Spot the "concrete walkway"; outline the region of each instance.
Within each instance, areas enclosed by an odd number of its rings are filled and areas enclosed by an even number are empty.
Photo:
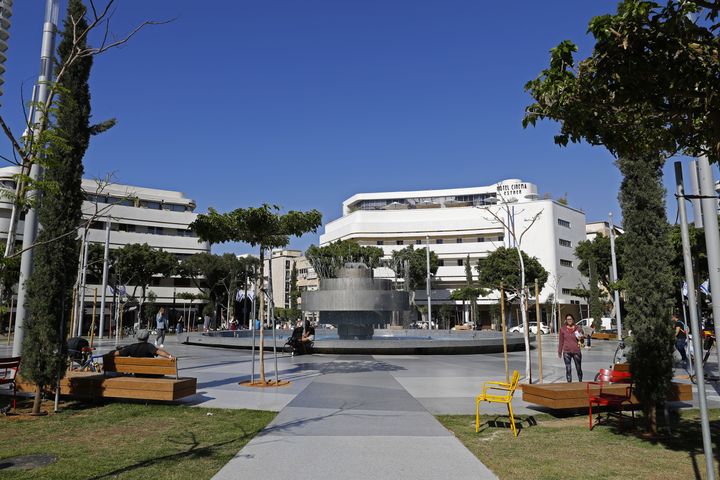
[[[321,376],[317,377],[283,409],[270,425],[235,456],[214,478],[218,480],[261,478],[272,480],[341,478],[345,479],[408,480],[436,479],[449,477],[467,479],[493,479],[497,478],[422,406],[390,373],[392,366],[367,356],[345,356],[325,365]]]

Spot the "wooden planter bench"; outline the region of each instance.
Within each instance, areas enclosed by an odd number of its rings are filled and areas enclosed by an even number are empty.
[[[573,383],[558,383],[523,385],[523,400],[529,403],[540,405],[554,410],[588,408],[588,399],[587,382],[575,382]],[[692,401],[692,385],[673,382],[667,401]],[[603,391],[610,394],[624,395],[627,384],[618,383],[603,386]],[[639,402],[633,393],[627,408],[634,408],[639,406]]]
[[[117,398],[174,401],[195,394],[197,389],[197,379],[192,377],[178,378],[177,359],[116,357],[107,354],[103,358],[103,373],[68,371],[60,384],[60,394],[69,396],[89,399],[100,398]],[[35,390],[33,385],[23,382],[18,385],[18,390],[31,392]]]

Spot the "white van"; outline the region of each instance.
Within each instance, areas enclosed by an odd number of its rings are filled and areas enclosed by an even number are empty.
[[[609,317],[602,317],[601,320],[601,326],[600,330],[611,330],[617,328],[614,319]],[[581,327],[589,326],[594,322],[593,318],[586,318],[577,322],[577,325]]]

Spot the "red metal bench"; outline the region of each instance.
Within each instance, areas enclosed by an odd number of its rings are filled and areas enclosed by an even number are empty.
[[[10,357],[8,358],[0,358],[0,370],[1,374],[0,379],[0,385],[11,385],[13,392],[12,408],[16,409],[16,396],[17,386],[16,382],[17,372],[21,361],[21,357]]]

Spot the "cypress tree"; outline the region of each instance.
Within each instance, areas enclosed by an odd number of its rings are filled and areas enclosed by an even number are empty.
[[[625,246],[621,260],[624,265],[627,301],[627,312],[625,320],[634,337],[630,357],[631,372],[635,382],[635,393],[649,418],[651,431],[656,433],[656,406],[665,402],[672,381],[672,331],[668,315],[672,302],[672,289],[671,250],[669,240],[669,227],[666,220],[664,199],[665,191],[662,185],[662,158],[654,157],[633,159],[619,158],[617,164],[624,177],[618,197],[622,208]]]
[[[59,87],[60,95],[56,106],[54,127],[56,140],[48,146],[45,179],[57,187],[44,192],[39,209],[40,231],[34,257],[34,270],[28,281],[28,295],[27,306],[29,315],[25,325],[26,331],[23,348],[22,375],[36,384],[36,394],[33,412],[39,413],[42,387],[53,383],[65,371],[64,340],[61,336],[61,325],[70,306],[79,244],[76,233],[81,220],[81,208],[84,196],[81,186],[83,170],[82,160],[89,143],[91,129],[89,125],[90,109],[89,76],[92,64],[92,56],[79,58],[68,65]],[[88,27],[85,18],[86,10],[81,0],[70,0],[58,51],[60,62],[65,63],[71,52],[72,45],[73,19],[77,22],[76,29],[81,31]]]

